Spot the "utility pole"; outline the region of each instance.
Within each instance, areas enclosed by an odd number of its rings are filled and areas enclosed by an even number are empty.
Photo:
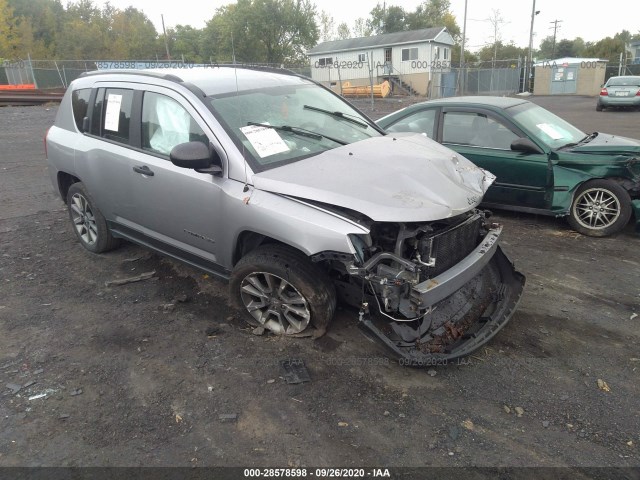
[[[500,41],[499,34],[499,29],[501,24],[505,23],[504,19],[500,16],[500,10],[493,10],[493,16],[487,19],[494,27],[494,50],[492,63],[492,67],[494,69],[497,58],[497,54],[498,42]]]
[[[558,23],[562,23],[562,20],[557,20],[556,18],[556,20],[549,22],[555,25],[552,27],[554,31],[553,37],[552,54],[552,58],[555,58],[555,53],[556,39],[558,27]]]
[[[162,25],[164,38],[165,48],[166,48],[167,60],[171,60],[168,44],[167,38],[164,21],[163,14],[161,14]]]
[[[532,55],[533,47],[534,20],[536,15],[541,12],[535,9],[536,0],[533,0],[531,19],[530,36],[529,42],[528,57],[527,65],[525,67],[525,77],[524,82],[523,91],[529,91],[530,85],[530,78],[533,65]]]
[[[460,86],[460,94],[464,96],[464,88],[465,90],[464,81],[465,68],[464,66],[465,60],[464,56],[465,56],[466,27],[467,19],[467,6],[468,0],[465,0],[465,4],[463,25],[462,40],[461,44],[460,63],[460,69],[458,73],[458,77]]]

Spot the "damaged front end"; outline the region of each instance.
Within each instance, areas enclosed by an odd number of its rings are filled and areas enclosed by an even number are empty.
[[[488,212],[474,210],[446,220],[422,223],[373,222],[368,235],[351,235],[350,239],[355,251],[356,261],[334,258],[332,262],[337,272],[336,284],[344,300],[359,307],[361,325],[397,354],[403,364],[415,366],[429,365],[467,355],[488,341],[510,319],[520,299],[525,281],[525,277],[516,270],[497,244],[503,227],[487,222]]]

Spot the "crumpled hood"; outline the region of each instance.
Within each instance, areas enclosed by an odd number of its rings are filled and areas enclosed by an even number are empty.
[[[640,155],[640,140],[603,133],[598,132],[597,136],[587,143],[575,147],[571,149],[573,152],[580,153],[607,154],[618,155]]]
[[[392,221],[397,222],[430,221],[451,217],[469,210],[478,205],[487,189],[495,179],[494,175],[477,167],[462,156],[421,134],[409,133],[395,133],[385,136],[372,138],[337,148],[303,160],[253,175],[253,184],[257,189],[335,205],[357,211],[376,221]]]

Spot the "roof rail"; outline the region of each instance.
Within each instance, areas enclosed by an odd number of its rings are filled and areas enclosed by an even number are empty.
[[[297,73],[287,68],[282,67],[278,67],[267,65],[256,64],[248,63],[222,64],[214,63],[208,65],[215,67],[220,67],[239,68],[253,70],[258,70],[268,72],[284,74],[292,75],[297,76]]]
[[[86,77],[98,75],[103,74],[119,74],[138,75],[159,78],[179,83],[183,83],[183,79],[173,74],[159,72],[151,70],[144,70],[122,69],[120,70],[117,69],[113,70],[100,70],[84,72],[78,77]]]

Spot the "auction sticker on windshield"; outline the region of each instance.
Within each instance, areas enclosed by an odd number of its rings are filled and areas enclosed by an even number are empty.
[[[558,132],[552,125],[546,124],[542,123],[544,124],[538,124],[537,126],[540,130],[548,135],[548,136],[554,140],[558,140],[563,138],[563,137],[562,133]]]
[[[254,125],[242,127],[240,129],[256,151],[258,155],[262,158],[276,154],[285,152],[290,150],[288,146],[274,129],[266,127]]]

